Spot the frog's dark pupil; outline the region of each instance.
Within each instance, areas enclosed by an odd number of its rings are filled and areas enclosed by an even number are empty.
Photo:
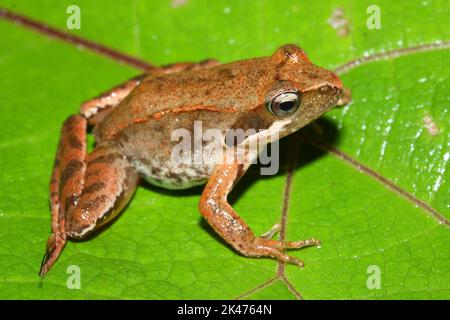
[[[280,103],[278,107],[282,112],[286,113],[290,112],[293,107],[295,106],[296,102],[294,101],[285,101],[281,103]]]
[[[266,107],[268,111],[277,116],[282,117],[289,116],[296,112],[300,105],[300,95],[296,92],[284,92],[274,97],[269,103],[266,103]]]

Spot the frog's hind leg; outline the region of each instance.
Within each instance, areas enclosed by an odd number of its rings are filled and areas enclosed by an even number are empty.
[[[138,175],[121,153],[115,146],[109,143],[100,143],[91,154],[86,154],[86,138],[87,120],[79,115],[68,117],[63,126],[61,136],[50,186],[50,194],[52,218],[52,234],[48,240],[46,253],[41,266],[40,275],[45,275],[54,263],[61,252],[68,238],[82,238],[90,232],[109,221],[121,211],[133,194],[138,181]]]

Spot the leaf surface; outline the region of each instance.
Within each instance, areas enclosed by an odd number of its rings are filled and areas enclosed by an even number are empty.
[[[450,154],[448,101],[450,90],[449,49],[412,50],[403,55],[360,64],[342,75],[343,82],[352,90],[353,100],[349,106],[331,111],[314,125],[283,141],[281,171],[275,176],[261,178],[257,167],[251,169],[232,194],[233,206],[257,234],[262,234],[280,220],[287,196],[285,236],[288,241],[314,237],[322,239],[322,246],[290,253],[306,261],[304,270],[288,265],[284,267],[269,259],[251,259],[240,256],[220,240],[201,218],[197,208],[201,188],[179,192],[164,191],[145,184],[141,186],[125,212],[107,229],[86,241],[69,243],[54,268],[42,282],[37,275],[50,227],[48,183],[61,124],[67,116],[76,112],[81,102],[139,73],[137,69],[91,51],[47,36],[2,19],[0,23],[0,70],[0,120],[0,297],[10,299],[85,299],[89,298],[156,299],[283,299],[414,298],[419,299],[448,298],[450,294],[450,237],[448,225],[438,223],[450,218],[448,161]],[[449,1],[377,1],[381,11],[381,30],[369,30],[366,25],[370,1],[185,1],[132,1],[112,3],[105,1],[77,1],[81,11],[81,30],[67,30],[69,0],[21,1],[0,0],[0,6],[73,34],[158,65],[168,63],[216,58],[223,62],[270,54],[282,43],[296,43],[303,47],[313,62],[327,68],[335,68],[357,58],[449,40]],[[342,8],[349,27],[349,35],[342,37],[330,25],[329,20],[335,8]],[[66,284],[70,275],[66,271],[71,264],[81,269],[81,290],[69,290]],[[378,267],[381,273],[380,289],[370,289],[367,284],[372,266]]]

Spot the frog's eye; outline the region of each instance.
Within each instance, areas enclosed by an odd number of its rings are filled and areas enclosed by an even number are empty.
[[[269,101],[268,100],[267,106],[268,110],[273,114],[277,116],[283,117],[292,115],[296,111],[297,111],[300,105],[301,100],[299,92],[284,92],[277,95]]]

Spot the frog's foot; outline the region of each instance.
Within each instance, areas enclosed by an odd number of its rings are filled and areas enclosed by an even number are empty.
[[[303,261],[302,261],[297,258],[288,255],[284,253],[284,249],[299,249],[305,247],[312,246],[316,246],[320,245],[320,241],[313,238],[305,240],[299,241],[288,242],[272,240],[264,239],[266,238],[255,238],[253,242],[248,247],[244,247],[243,253],[248,256],[256,256],[254,257],[269,256],[275,258],[279,260],[287,263],[291,263],[297,265],[302,268],[304,265]]]
[[[55,262],[62,251],[65,245],[67,239],[65,233],[53,233],[48,239],[46,252],[43,258],[39,274],[42,277],[48,272]]]
[[[262,235],[258,238],[255,238],[255,243],[257,243],[258,250],[251,247],[249,249],[249,256],[253,253],[257,255],[261,250],[265,252],[264,256],[268,254],[282,261],[292,263],[297,265],[303,267],[304,263],[300,260],[296,258],[287,255],[283,253],[283,249],[298,249],[309,246],[316,246],[320,245],[320,241],[313,238],[305,240],[300,241],[286,242],[271,240],[281,229],[281,225],[277,223],[268,231]]]

